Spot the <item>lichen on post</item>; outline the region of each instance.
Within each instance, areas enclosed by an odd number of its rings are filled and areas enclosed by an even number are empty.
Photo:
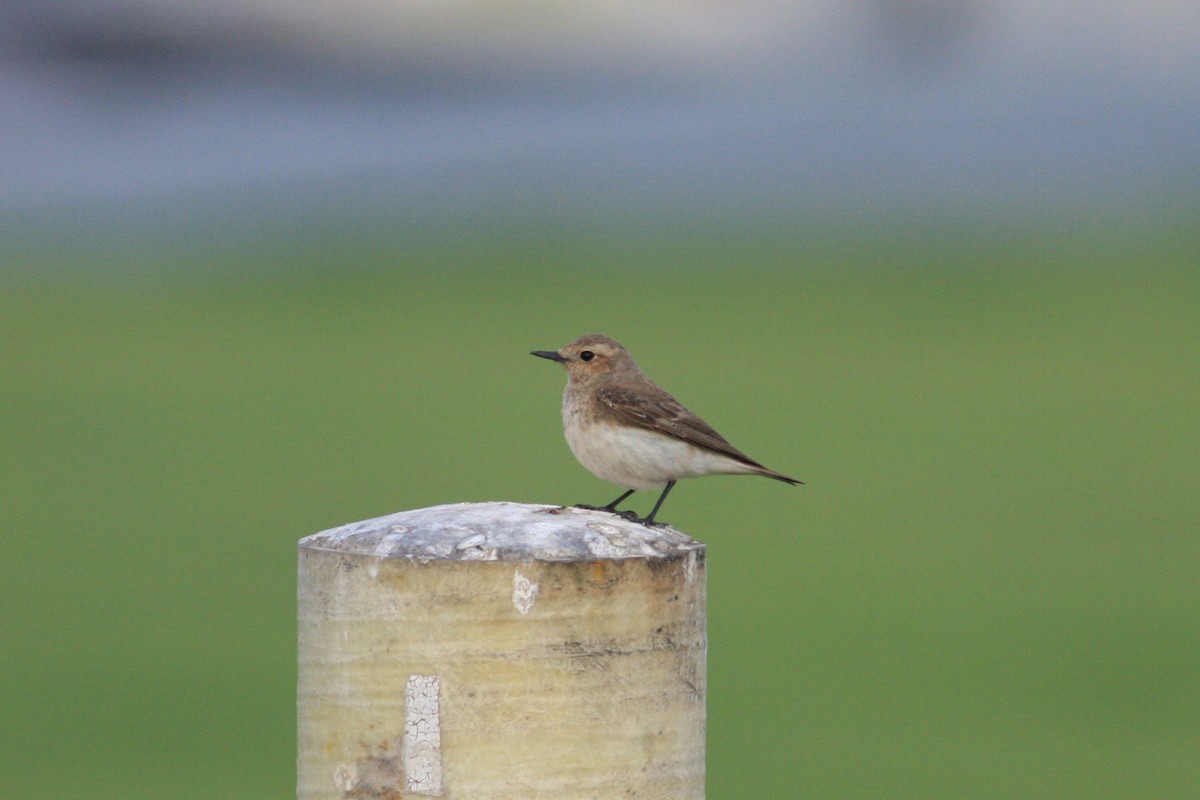
[[[399,513],[315,534],[299,542],[298,798],[467,798],[471,800],[621,798],[685,800],[704,797],[705,697],[705,546],[670,528],[642,526],[601,511],[507,503],[451,504]]]

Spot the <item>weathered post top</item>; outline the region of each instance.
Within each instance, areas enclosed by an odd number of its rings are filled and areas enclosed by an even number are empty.
[[[349,524],[308,536],[300,541],[301,548],[339,551],[383,558],[406,558],[424,562],[434,560],[461,561],[566,561],[639,558],[672,558],[692,553],[703,554],[705,545],[668,526],[648,527],[606,512],[567,507],[501,502],[447,504],[407,511]]]
[[[706,640],[705,545],[671,528],[645,526],[602,511],[495,502],[453,504],[402,512],[317,533],[300,541],[298,587],[298,800],[344,800],[348,798],[514,800],[537,797],[571,800],[635,797],[645,800],[704,800]]]

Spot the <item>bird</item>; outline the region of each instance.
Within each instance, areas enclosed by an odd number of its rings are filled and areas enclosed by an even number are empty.
[[[677,480],[717,474],[760,475],[794,485],[804,483],[764,466],[737,449],[707,423],[691,412],[642,372],[625,346],[600,333],[581,336],[559,350],[535,350],[529,354],[554,361],[566,368],[568,379],[562,403],[563,431],[570,449],[580,463],[598,477],[628,490],[604,507],[580,504],[576,507],[612,512],[630,521],[650,526],[665,525],[654,520]],[[617,512],[617,506],[637,490],[664,489],[649,514],[641,518],[631,511]]]

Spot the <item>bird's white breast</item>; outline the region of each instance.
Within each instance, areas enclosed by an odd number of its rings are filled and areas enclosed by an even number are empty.
[[[586,468],[598,477],[626,488],[641,490],[660,488],[671,480],[715,474],[740,474],[754,471],[734,459],[661,433],[646,429],[603,421],[586,421],[564,409],[564,433],[571,451]]]

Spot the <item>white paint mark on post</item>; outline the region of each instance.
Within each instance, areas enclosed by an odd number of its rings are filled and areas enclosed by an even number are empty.
[[[403,755],[406,787],[409,792],[416,795],[441,796],[443,792],[442,761],[440,747],[440,677],[414,674],[408,678],[404,694],[405,726],[403,741]]]
[[[338,766],[334,776],[334,784],[336,788],[344,793],[348,793],[357,787],[360,781],[359,777],[353,769],[343,764]]]
[[[526,615],[532,608],[538,595],[539,585],[532,582],[521,574],[519,570],[514,571],[512,603],[521,615]]]

